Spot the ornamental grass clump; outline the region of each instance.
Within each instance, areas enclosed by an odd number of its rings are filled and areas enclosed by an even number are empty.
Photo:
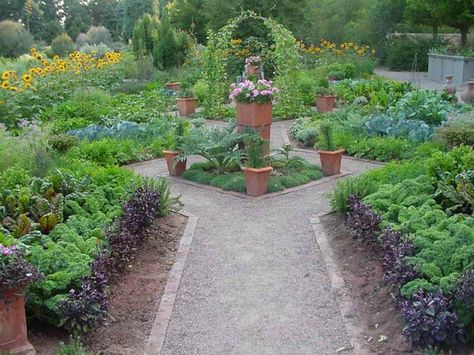
[[[351,195],[348,200],[348,210],[346,218],[346,224],[350,229],[354,239],[359,239],[368,244],[372,244],[377,241],[377,237],[381,231],[380,227],[381,217],[378,213],[372,211],[371,207],[363,203],[359,196]]]
[[[29,284],[42,278],[42,275],[32,264],[25,260],[25,256],[24,252],[17,248],[15,245],[7,246],[0,244],[0,299],[4,293],[10,290],[21,290]]]
[[[263,79],[259,79],[256,83],[250,80],[246,80],[238,84],[232,83],[231,86],[232,91],[229,97],[231,101],[235,99],[238,103],[256,103],[260,104],[273,102],[274,95],[279,92],[278,88],[274,87],[272,81],[268,81]]]

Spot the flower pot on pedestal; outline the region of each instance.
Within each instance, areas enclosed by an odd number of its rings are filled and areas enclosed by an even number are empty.
[[[181,90],[181,83],[179,82],[169,82],[165,84],[165,88],[170,90],[177,91]]]
[[[27,333],[24,301],[24,297],[22,291],[17,289],[10,289],[0,294],[0,353],[14,354],[31,355],[36,354],[35,350],[28,340]]]

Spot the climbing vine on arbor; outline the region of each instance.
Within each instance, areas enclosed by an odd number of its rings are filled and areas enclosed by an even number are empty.
[[[203,104],[205,115],[210,118],[220,118],[225,110],[225,104],[227,100],[229,91],[228,80],[226,69],[229,57],[230,43],[232,35],[242,21],[248,19],[254,19],[261,20],[269,31],[274,42],[273,49],[273,57],[275,65],[275,78],[276,86],[280,88],[280,93],[276,96],[277,104],[275,110],[278,115],[285,118],[301,114],[304,107],[296,85],[294,72],[300,68],[301,62],[295,39],[290,31],[271,18],[265,18],[257,15],[253,12],[248,11],[231,20],[217,32],[209,30],[207,45],[203,55],[204,79],[208,86],[207,94]]]

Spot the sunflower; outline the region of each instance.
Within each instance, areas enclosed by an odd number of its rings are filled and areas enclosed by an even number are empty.
[[[32,76],[28,74],[24,74],[22,77],[22,80],[25,82],[31,82],[32,78]]]
[[[41,61],[43,58],[41,54],[37,54],[36,57],[36,59]]]
[[[5,81],[2,82],[1,87],[4,89],[8,89],[10,86],[9,82],[5,80]]]
[[[32,85],[28,82],[25,82],[23,86],[25,87],[23,88],[28,88]]]
[[[6,80],[10,78],[10,73],[9,71],[5,71],[2,73],[2,77],[1,75],[2,80]]]
[[[53,58],[54,61],[60,60],[58,59],[60,58],[59,55],[54,55]]]

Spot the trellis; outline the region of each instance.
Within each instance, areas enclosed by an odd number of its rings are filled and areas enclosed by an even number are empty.
[[[275,66],[275,85],[281,90],[277,96],[277,111],[286,117],[296,115],[302,110],[303,104],[298,89],[294,73],[300,69],[301,60],[296,41],[291,32],[273,19],[259,16],[253,12],[248,11],[231,20],[217,32],[209,31],[206,48],[203,55],[204,73],[204,79],[208,87],[208,91],[203,103],[206,116],[210,118],[221,118],[225,109],[229,87],[229,80],[226,69],[229,57],[232,35],[242,21],[249,19],[261,20],[270,33],[274,42],[273,49],[273,58]]]

